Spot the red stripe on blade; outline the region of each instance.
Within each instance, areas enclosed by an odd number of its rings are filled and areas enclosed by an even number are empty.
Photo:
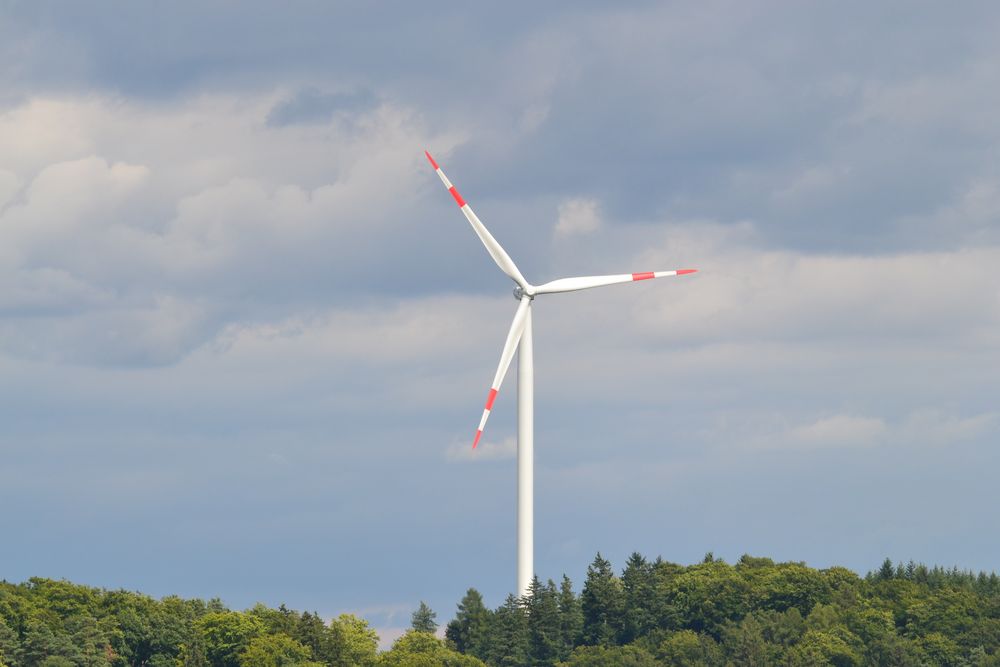
[[[681,269],[676,272],[678,276],[679,275],[682,275],[694,273],[698,271],[697,269]]]
[[[498,393],[498,389],[492,389],[491,387],[485,406],[485,410],[491,410],[496,397]]]
[[[429,152],[425,150],[425,155],[430,162],[433,168],[436,170],[439,168],[438,165],[434,159]]]
[[[654,278],[654,272],[643,272],[641,273],[632,273],[632,280],[635,281],[650,279]]]
[[[477,446],[482,434],[482,430],[477,430],[474,440],[473,444],[473,448],[474,450]]]
[[[457,190],[455,186],[453,186],[448,190],[452,195],[461,209],[466,203]]]

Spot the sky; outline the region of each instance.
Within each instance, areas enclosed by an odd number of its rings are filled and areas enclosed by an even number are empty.
[[[995,3],[565,2],[444,7],[424,3],[6,2],[0,4],[0,556],[0,578],[54,577],[106,588],[222,599],[236,609],[263,602],[332,615],[362,613],[385,638],[398,635],[422,599],[446,622],[470,585],[496,607],[515,586],[515,374],[507,378],[479,449],[469,448],[513,311],[512,284],[492,262],[422,155],[429,150],[532,283],[576,275],[698,268],[694,275],[536,299],[534,306],[536,384],[535,565],[542,580],[568,574],[578,586],[598,550],[620,568],[631,551],[688,564],[710,552],[731,562],[744,553],[866,572],[886,558],[997,571],[1000,399],[1000,8]]]

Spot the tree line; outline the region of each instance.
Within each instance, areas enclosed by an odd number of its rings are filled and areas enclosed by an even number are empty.
[[[158,600],[138,593],[91,588],[64,581],[34,578],[19,584],[0,582],[0,667],[413,667],[445,665],[451,667],[532,667],[796,665],[977,666],[1000,665],[1000,579],[995,575],[887,561],[864,577],[844,568],[812,569],[801,563],[781,563],[745,555],[732,565],[710,555],[688,567],[635,553],[619,573],[599,553],[590,565],[579,595],[568,576],[557,582],[534,579],[525,597],[508,596],[500,606],[490,609],[477,589],[469,588],[440,639],[435,612],[422,602],[411,618],[412,626],[389,650],[378,652],[378,636],[365,620],[348,614],[326,621],[315,613],[258,605],[243,611],[230,610],[218,600],[193,600],[170,596]]]
[[[570,581],[564,577],[561,583],[533,581],[529,594],[520,599],[509,597],[496,611],[486,609],[478,592],[471,588],[458,605],[456,617],[448,624],[446,636],[458,650],[496,666],[570,667],[678,665],[692,667],[854,665],[975,667],[1000,664],[1000,579],[997,575],[885,561],[880,568],[862,577],[845,568],[812,569],[801,563],[776,563],[770,559],[744,556],[732,566],[708,553],[702,563],[685,566],[632,554],[619,575],[599,553],[588,568],[580,596],[574,596]]]

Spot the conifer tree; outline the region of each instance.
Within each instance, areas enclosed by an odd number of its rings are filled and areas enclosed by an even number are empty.
[[[555,583],[551,579],[543,586],[536,575],[532,580],[526,600],[531,661],[533,665],[547,667],[551,666],[560,656],[562,642],[558,595]]]
[[[447,639],[454,643],[457,650],[485,660],[487,656],[488,635],[490,630],[492,612],[484,605],[482,595],[474,588],[470,588],[459,604],[456,618],[448,623],[445,635]]]
[[[17,667],[15,660],[18,645],[17,636],[8,626],[3,618],[0,616],[0,667]]]
[[[615,576],[610,562],[598,553],[593,562],[588,568],[587,576],[581,596],[581,603],[583,615],[583,642],[590,645],[612,645],[620,634],[623,626],[624,596],[621,581]]]
[[[317,613],[303,612],[296,622],[292,632],[291,637],[311,650],[313,656],[317,661],[329,662],[328,634],[326,626],[322,619]]]
[[[418,609],[414,611],[411,617],[411,626],[414,631],[432,634],[436,632],[438,625],[436,622],[436,615],[424,601],[420,601]]]
[[[527,621],[522,602],[511,593],[506,599],[503,605],[496,610],[490,636],[489,663],[497,667],[523,667],[529,663],[529,643]]]
[[[565,660],[580,641],[583,627],[583,616],[579,598],[573,593],[571,580],[564,574],[561,582],[559,596],[560,632],[562,643],[560,654],[560,659]]]
[[[887,557],[883,562],[878,573],[878,578],[882,580],[888,580],[892,579],[895,573],[895,569],[890,558]]]
[[[623,630],[619,643],[626,644],[649,631],[653,627],[652,614],[654,603],[653,566],[642,556],[635,551],[629,558],[622,575],[622,582],[624,593],[624,607]]]

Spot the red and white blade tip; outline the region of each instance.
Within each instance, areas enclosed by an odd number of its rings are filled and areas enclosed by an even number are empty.
[[[679,269],[681,270],[677,270],[677,275],[682,275],[694,273],[698,271],[698,269]]]
[[[440,168],[439,167],[435,160],[429,152],[425,150],[425,155],[434,169],[436,170]]]
[[[482,434],[482,430],[477,430],[474,440],[473,444],[473,448],[474,450],[477,446]]]

